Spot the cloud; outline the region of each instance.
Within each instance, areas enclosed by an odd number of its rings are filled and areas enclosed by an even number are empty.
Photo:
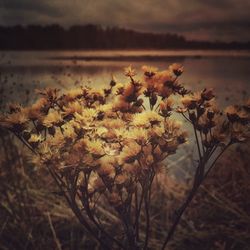
[[[83,24],[90,23],[124,27],[138,30],[154,32],[172,32],[182,34],[190,38],[216,40],[214,39],[227,40],[250,40],[250,36],[248,31],[250,27],[250,18],[249,14],[250,4],[250,0],[208,0],[204,1],[196,0],[167,0],[125,0],[121,1],[113,0],[46,0],[2,0],[0,7],[0,25],[33,24],[43,24],[58,23],[66,27],[76,24]]]

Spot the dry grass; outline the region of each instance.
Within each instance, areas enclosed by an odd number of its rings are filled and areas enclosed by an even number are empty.
[[[0,211],[0,249],[98,249],[98,247],[78,223],[60,195],[53,187],[52,180],[48,174],[32,166],[20,147],[12,143],[12,138],[2,134],[1,160]],[[174,237],[169,245],[169,249],[183,250],[188,249],[250,249],[250,198],[249,194],[250,188],[249,150],[247,146],[232,148],[217,164],[201,188],[184,215]],[[159,174],[156,179],[152,195],[151,220],[152,220],[150,249],[159,249],[176,210],[181,203],[189,187],[188,181],[179,182],[170,175]],[[188,156],[183,158],[180,167],[191,161]],[[183,168],[179,168],[185,173],[186,181],[191,174]],[[111,215],[106,210],[107,216]]]

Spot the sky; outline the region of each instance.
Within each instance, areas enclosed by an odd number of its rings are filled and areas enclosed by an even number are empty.
[[[72,25],[81,24],[100,24],[104,26],[117,26],[141,31],[167,33],[177,33],[184,36],[189,39],[203,40],[240,41],[250,41],[250,0],[0,0],[0,25],[8,26],[17,25],[39,24],[44,25],[57,23],[67,28]]]

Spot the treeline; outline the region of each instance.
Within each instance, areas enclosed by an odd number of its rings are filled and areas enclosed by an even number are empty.
[[[0,50],[53,50],[84,49],[250,49],[250,42],[245,43],[235,42],[224,43],[224,42],[192,41],[187,40],[185,37],[175,34],[162,34],[139,32],[115,27],[111,28],[107,27],[107,28],[97,25],[81,25],[73,26],[68,29],[63,28],[59,25],[49,25],[47,26],[33,25],[27,26],[16,26],[8,27],[0,26]]]

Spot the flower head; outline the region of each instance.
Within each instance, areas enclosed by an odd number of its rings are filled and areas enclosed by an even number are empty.
[[[129,66],[125,68],[124,67],[124,72],[125,76],[132,77],[134,77],[136,74],[135,68],[134,70],[131,65]]]
[[[175,63],[171,65],[170,64],[169,68],[177,77],[181,75],[183,73],[184,69],[185,68],[181,65],[177,63]]]

